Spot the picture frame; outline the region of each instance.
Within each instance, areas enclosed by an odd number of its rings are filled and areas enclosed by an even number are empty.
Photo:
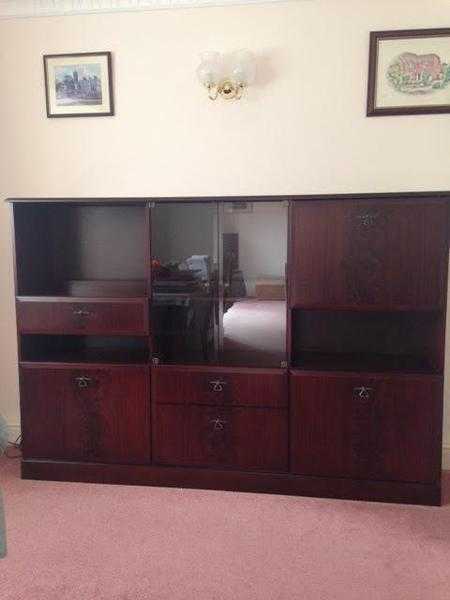
[[[367,117],[378,116],[427,114],[450,113],[450,28],[429,29],[382,31],[371,32],[370,41],[367,110]]]
[[[244,201],[234,201],[226,203],[225,208],[225,212],[230,213],[253,213],[253,203]]]
[[[47,54],[43,56],[47,118],[72,117],[87,117],[114,116],[114,107],[112,77],[112,63],[111,52],[89,52],[85,53],[57,54]]]

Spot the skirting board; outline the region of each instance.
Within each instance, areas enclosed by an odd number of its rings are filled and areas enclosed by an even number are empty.
[[[450,445],[444,445],[443,448],[443,469],[446,470],[450,470]]]

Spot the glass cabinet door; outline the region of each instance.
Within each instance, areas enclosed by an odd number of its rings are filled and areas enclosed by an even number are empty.
[[[287,204],[279,202],[174,202],[160,201],[152,208],[152,295],[151,324],[153,341],[152,356],[160,362],[168,364],[208,364],[259,367],[284,367],[286,360],[286,281],[287,239]]]
[[[286,360],[286,279],[288,210],[285,202],[233,202],[229,201],[219,205],[221,245],[220,278],[223,301],[220,306],[219,317],[219,343],[220,363],[230,365],[265,367],[281,367]]]
[[[151,243],[152,265],[152,299],[151,322],[153,337],[152,357],[164,363],[191,364],[213,363],[217,361],[218,339],[218,211],[216,202],[159,202],[152,209],[152,232]]]

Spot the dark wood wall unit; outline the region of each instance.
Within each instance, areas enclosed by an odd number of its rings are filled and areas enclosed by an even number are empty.
[[[438,505],[440,500],[444,352],[448,261],[450,192],[371,194],[180,198],[11,199],[14,232],[17,316],[23,446],[22,476],[27,478],[193,487]]]

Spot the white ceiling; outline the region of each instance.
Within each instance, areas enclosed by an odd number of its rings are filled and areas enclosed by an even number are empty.
[[[93,13],[136,11],[190,7],[221,6],[243,4],[255,4],[265,2],[279,2],[287,0],[0,0],[0,18],[34,17],[60,15],[69,15]],[[306,0],[293,0],[297,1],[308,1]]]

